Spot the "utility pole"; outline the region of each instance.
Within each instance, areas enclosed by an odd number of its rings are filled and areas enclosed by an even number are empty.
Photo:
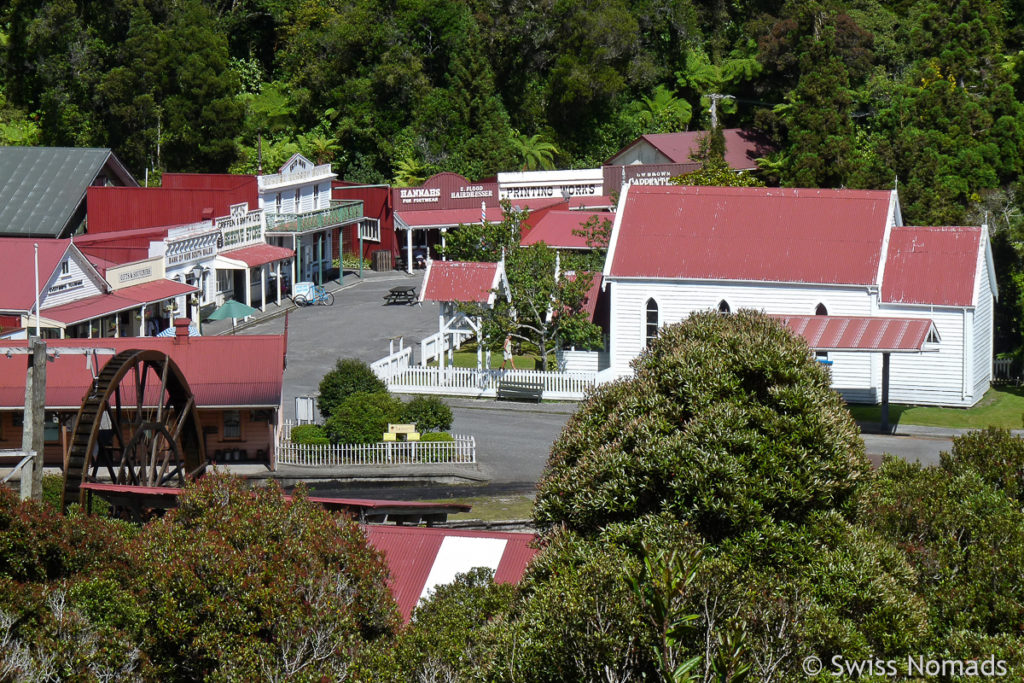
[[[29,354],[26,378],[25,408],[24,412],[22,448],[23,452],[36,451],[31,467],[31,497],[35,500],[42,500],[42,482],[44,455],[44,432],[46,377],[46,343],[40,337],[32,337],[29,344]]]
[[[734,96],[730,95],[715,93],[707,95],[710,101],[710,110],[711,126],[713,130],[718,128],[717,111],[717,105],[720,100],[736,99]]]

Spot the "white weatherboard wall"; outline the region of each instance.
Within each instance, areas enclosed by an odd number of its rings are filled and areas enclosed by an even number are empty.
[[[864,287],[834,287],[762,283],[693,282],[644,280],[618,280],[611,283],[611,365],[619,376],[631,374],[630,362],[644,349],[647,299],[654,298],[659,308],[659,322],[661,326],[680,322],[694,312],[702,310],[717,310],[721,301],[725,300],[733,313],[744,307],[774,314],[813,315],[819,303],[824,305],[831,316],[867,316],[872,314],[872,294]],[[874,402],[876,398],[875,383],[871,382],[872,364],[871,354],[857,353],[830,353],[834,385],[848,400]]]
[[[992,378],[993,339],[994,333],[994,301],[987,257],[988,248],[986,235],[985,246],[980,251],[978,265],[976,269],[974,324],[973,334],[974,352],[973,375],[973,393],[976,400],[980,400],[988,389]]]
[[[457,574],[466,573],[477,567],[486,567],[496,572],[507,544],[507,539],[499,539],[453,536],[446,536],[442,542],[421,593],[420,600],[427,599],[437,586],[449,584],[453,582]]]
[[[97,277],[96,271],[89,265],[83,261],[83,257],[75,249],[70,249],[65,256],[68,267],[68,274],[61,275],[61,267],[59,263],[53,274],[40,272],[41,286],[41,298],[40,307],[41,311],[96,295],[105,293],[108,289],[105,282],[101,282]],[[50,292],[54,287],[68,286],[57,292]]]
[[[932,319],[941,340],[936,351],[927,351],[919,354],[891,353],[889,400],[894,403],[959,406],[969,406],[976,402],[969,390],[965,394],[964,361],[964,327],[966,318],[964,309],[943,307],[882,305],[879,309],[879,316],[891,317]]]

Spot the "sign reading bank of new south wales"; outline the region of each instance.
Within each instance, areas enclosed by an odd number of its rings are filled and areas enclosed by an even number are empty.
[[[459,174],[446,172],[437,174],[426,181],[420,187],[396,188],[391,192],[395,211],[465,209],[480,209],[482,203],[488,207],[499,207],[497,183],[474,183]]]
[[[226,217],[216,218],[215,223],[221,234],[221,245],[223,249],[230,249],[264,242],[263,229],[263,210],[259,209],[249,211],[247,202],[230,206],[230,215]]]

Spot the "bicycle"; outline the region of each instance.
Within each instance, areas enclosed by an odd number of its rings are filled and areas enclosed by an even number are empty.
[[[300,307],[310,305],[321,305],[332,306],[334,303],[334,295],[326,290],[323,286],[316,285],[310,282],[296,283],[295,292],[292,298],[295,305]]]

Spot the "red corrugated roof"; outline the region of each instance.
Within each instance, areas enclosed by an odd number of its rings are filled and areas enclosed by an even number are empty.
[[[812,349],[828,351],[832,350],[875,351],[885,352],[920,351],[935,323],[928,319],[828,316],[796,316],[775,315],[794,333],[803,337]]]
[[[3,286],[0,290],[0,311],[28,311],[34,307],[36,294],[35,281],[35,244],[39,245],[39,283],[42,290],[62,259],[72,242],[67,239],[0,238],[0,252],[3,256]]]
[[[528,564],[539,551],[531,546],[535,538],[534,534],[452,530],[436,528],[373,525],[365,527],[369,544],[383,553],[391,574],[389,584],[404,620],[408,621],[422,594],[442,543],[446,537],[455,537],[505,540],[506,544],[495,574],[495,581],[501,583],[517,583],[522,577]]]
[[[559,248],[589,249],[585,236],[573,234],[573,230],[580,230],[583,224],[592,217],[596,216],[600,219],[607,218],[610,222],[615,218],[612,214],[604,212],[574,211],[561,211],[556,210],[547,212],[535,222],[534,226],[521,241],[522,247],[542,242],[549,246]]]
[[[422,228],[431,227],[452,227],[462,224],[481,223],[481,209],[475,209],[450,209],[412,210],[398,211],[394,212],[397,227],[401,228],[405,225]],[[486,221],[497,223],[503,221],[503,210],[499,207],[490,207],[486,209]]]
[[[733,170],[751,170],[757,168],[756,159],[766,156],[771,150],[770,143],[764,136],[740,129],[723,129],[725,141],[725,161]],[[662,153],[673,163],[687,163],[692,161],[691,155],[698,150],[700,137],[708,135],[705,131],[682,132],[645,135],[619,152],[616,157],[641,141],[645,141]]]
[[[258,189],[258,181],[254,175],[187,173],[164,173],[161,177],[161,187],[171,189],[216,190],[237,190],[241,188],[254,187]],[[255,208],[256,204],[250,203],[250,208]]]
[[[41,310],[41,317],[69,325],[94,318],[187,294],[199,290],[193,286],[165,279],[117,289],[113,293],[96,295],[66,304]]]
[[[421,289],[420,301],[433,301],[444,302],[449,301],[487,303],[492,302],[493,290],[496,286],[500,275],[500,263],[443,261],[432,260],[428,265]]]
[[[657,186],[630,186],[610,255],[609,274],[613,277],[637,277],[854,284],[875,284],[892,193],[888,191]]]
[[[46,340],[50,351],[66,347],[112,348],[117,352],[129,349],[153,349],[169,354],[183,373],[200,407],[278,407],[281,401],[284,349],[284,335],[234,335],[210,337],[189,337],[185,343],[177,343],[173,337],[154,337]],[[92,372],[86,367],[85,356],[64,354],[47,364],[46,406],[52,409],[78,408],[92,381]],[[17,355],[8,358],[0,353],[0,408],[19,408],[24,406],[25,357]],[[4,340],[8,346],[27,345],[26,341]],[[101,366],[111,358],[101,354],[98,358]]]
[[[240,261],[251,267],[255,267],[293,257],[295,252],[291,249],[267,244],[259,244],[229,251],[221,252],[219,255],[230,259]]]
[[[882,301],[888,303],[901,303],[958,306],[970,306],[974,304],[974,285],[979,252],[982,242],[982,227],[894,227],[891,233],[882,284]]]

